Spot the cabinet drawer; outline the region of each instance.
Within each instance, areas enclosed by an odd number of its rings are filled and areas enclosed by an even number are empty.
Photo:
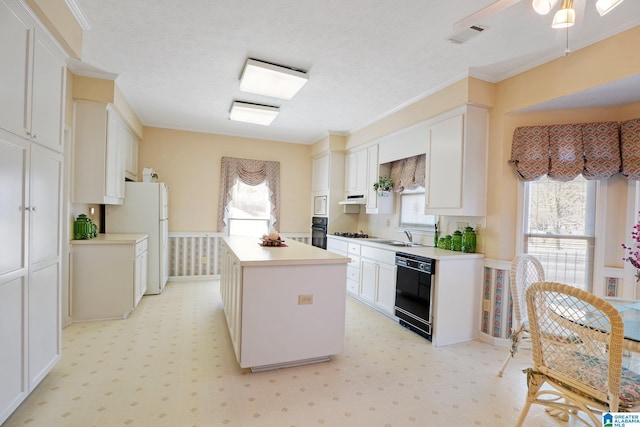
[[[361,247],[361,245],[352,243],[349,243],[348,246],[348,253],[351,255],[360,255]]]
[[[135,255],[136,257],[148,250],[147,249],[148,239],[146,239],[136,244],[135,249]]]
[[[327,240],[327,250],[341,255],[345,255],[348,251],[348,245],[346,241],[343,241],[335,239],[328,237]]]
[[[348,266],[358,269],[360,268],[360,257],[358,256],[349,255],[350,260],[351,260]]]
[[[347,268],[347,280],[353,280],[357,282],[359,282],[360,276],[360,269],[356,268],[350,266],[348,267]]]
[[[367,246],[363,246],[361,255],[368,258],[384,263],[395,265],[395,252],[393,251],[376,248],[371,247]]]
[[[346,284],[346,290],[352,294],[356,295],[358,294],[359,282],[355,280],[347,279]]]

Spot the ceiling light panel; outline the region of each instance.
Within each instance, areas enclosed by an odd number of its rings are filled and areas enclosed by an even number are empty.
[[[597,0],[596,3],[596,8],[601,17],[602,16],[603,16],[609,12],[617,6],[623,2],[623,0]]]
[[[269,126],[278,115],[280,111],[278,107],[255,104],[236,101],[234,101],[231,108],[229,118],[231,120]]]
[[[252,59],[248,59],[246,63],[240,79],[240,90],[246,92],[288,100],[292,99],[295,95],[307,82],[308,78],[306,73],[288,68]]]

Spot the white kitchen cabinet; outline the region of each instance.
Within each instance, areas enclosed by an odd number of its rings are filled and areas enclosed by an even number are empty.
[[[101,234],[95,238],[87,240],[72,240],[71,278],[72,284],[72,317],[74,321],[81,321],[126,318],[137,305],[146,291],[147,263],[147,244],[148,236],[144,234]]]
[[[394,316],[396,274],[395,273],[395,252],[391,250],[386,250],[363,245],[361,248],[361,274],[360,291],[359,296],[362,301],[371,305],[380,311],[390,316]]]
[[[125,164],[125,177],[132,181],[138,181],[138,162],[139,140],[127,127],[123,122],[119,128],[120,137],[124,142],[126,155]]]
[[[367,149],[363,149],[346,154],[345,167],[345,191],[347,196],[352,195],[367,195],[367,181],[368,177],[367,173],[368,161],[368,153]]]
[[[312,193],[328,192],[330,185],[330,153],[325,153],[314,158],[312,162]]]
[[[0,225],[4,242],[0,247],[0,320],[0,342],[4,350],[0,353],[0,423],[4,421],[28,394],[34,389],[60,358],[61,344],[61,248],[62,154],[51,150],[29,140],[4,131],[0,131],[0,167],[3,177],[3,199],[0,205]]]
[[[358,296],[360,283],[360,245],[351,243],[351,245],[342,240],[336,239],[331,236],[327,236],[327,251],[333,252],[340,255],[345,256],[350,258],[350,262],[347,266],[347,277],[346,288],[348,293],[356,297]]]
[[[74,129],[75,127],[73,201],[77,203],[110,204],[122,204],[125,196],[125,165],[127,154],[127,134],[124,130],[125,126],[112,104],[108,104],[97,102],[75,100],[74,105]]]
[[[393,192],[387,192],[384,196],[374,189],[373,184],[378,182],[380,176],[390,176],[390,170],[389,165],[379,165],[379,144],[371,146],[367,148],[367,181],[366,185],[367,195],[366,214],[392,214],[394,209],[393,198]]]
[[[57,151],[63,151],[62,137],[65,69],[64,57],[61,50],[47,38],[44,32],[29,15],[21,2],[14,0],[0,0],[0,74],[4,82],[12,82],[3,86],[0,95],[0,127],[22,137],[37,141],[41,144]]]
[[[486,216],[486,175],[488,134],[487,136],[488,114],[487,109],[471,106],[466,106],[434,120],[429,127],[429,142],[427,152],[425,181],[425,213],[437,215],[468,216]]]

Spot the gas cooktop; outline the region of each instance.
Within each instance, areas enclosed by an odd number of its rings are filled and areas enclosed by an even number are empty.
[[[342,237],[353,238],[369,238],[369,235],[361,232],[357,233],[351,232],[334,232],[334,235]]]

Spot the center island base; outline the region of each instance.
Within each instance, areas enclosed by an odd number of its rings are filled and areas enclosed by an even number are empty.
[[[301,366],[325,362],[328,362],[332,359],[328,356],[320,357],[302,360],[289,362],[280,363],[268,365],[259,366],[251,367],[250,369],[252,373],[274,370],[293,367]]]
[[[222,252],[222,262],[220,288],[226,319],[237,362],[241,368],[249,368],[254,372],[329,361],[331,356],[342,353],[344,349],[346,297],[346,271],[349,258],[338,255],[310,245],[294,241],[288,242],[287,247],[264,247],[257,245],[255,238],[225,237]]]

